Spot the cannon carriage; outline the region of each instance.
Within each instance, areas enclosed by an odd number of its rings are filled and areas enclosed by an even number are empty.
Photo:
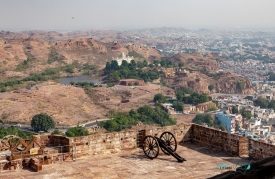
[[[176,153],[177,146],[177,142],[175,136],[170,132],[163,132],[160,137],[160,138],[149,135],[144,138],[142,147],[143,149],[144,154],[149,158],[152,159],[156,158],[159,154],[160,148],[162,152],[167,155],[171,155],[179,161],[177,162],[182,162],[186,160],[180,156]]]

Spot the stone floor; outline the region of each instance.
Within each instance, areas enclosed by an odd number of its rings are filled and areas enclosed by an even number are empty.
[[[223,170],[216,168],[217,165],[222,164],[227,164],[234,169],[238,163],[239,165],[246,164],[250,161],[240,158],[231,156],[226,153],[189,143],[185,143],[185,144],[178,146],[177,153],[187,160],[182,163],[178,163],[172,156],[167,156],[161,152],[157,159],[151,160],[145,157],[142,149],[128,150],[124,150],[116,154],[95,155],[79,158],[75,162],[71,161],[61,162],[50,165],[44,165],[41,172],[33,172],[28,170],[10,171],[2,171],[0,174],[0,178],[17,178],[15,179],[24,178],[49,179],[57,178],[59,179],[66,178],[98,178],[102,179],[123,178],[144,178],[148,179],[152,178],[182,178],[186,179],[190,178],[207,178],[219,174],[230,169]]]

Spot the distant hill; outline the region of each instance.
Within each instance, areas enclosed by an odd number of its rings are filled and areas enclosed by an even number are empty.
[[[113,58],[120,57],[122,53],[128,54],[130,52],[135,52],[143,58],[135,58],[136,61],[141,60],[160,59],[163,55],[155,48],[130,44],[125,45],[118,42],[117,41],[106,43],[95,40],[92,38],[80,38],[69,40],[65,40],[57,42],[48,42],[31,38],[25,39],[15,39],[17,40],[0,39],[0,65],[1,73],[15,71],[21,74],[20,77],[32,73],[38,73],[43,71],[48,68],[58,67],[62,65],[71,64],[75,61],[81,64],[89,63],[97,65],[99,69],[103,68],[107,61],[109,61]],[[2,79],[6,77],[2,75]]]

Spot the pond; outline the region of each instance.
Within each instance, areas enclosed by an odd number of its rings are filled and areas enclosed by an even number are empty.
[[[71,82],[76,82],[74,83],[81,82],[86,82],[91,83],[89,82],[96,83],[102,83],[102,81],[95,79],[94,79],[87,75],[81,75],[83,76],[68,77],[66,77],[60,78],[60,84],[69,84]]]

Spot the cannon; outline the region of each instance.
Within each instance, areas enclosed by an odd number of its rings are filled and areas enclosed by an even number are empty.
[[[142,146],[144,154],[149,158],[152,159],[156,158],[159,154],[159,150],[161,149],[163,153],[167,155],[171,155],[179,161],[177,162],[182,162],[186,160],[180,156],[176,153],[177,146],[177,142],[175,136],[170,132],[163,132],[160,137],[160,138],[152,136],[149,135],[144,138],[143,142],[143,146]]]

